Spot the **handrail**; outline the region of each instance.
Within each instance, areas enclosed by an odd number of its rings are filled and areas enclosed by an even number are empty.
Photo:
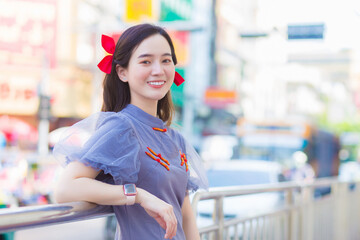
[[[192,200],[192,204],[193,210],[196,214],[197,204],[200,200],[217,199],[225,197],[237,196],[242,195],[270,192],[276,192],[290,190],[300,189],[305,187],[314,188],[323,187],[327,187],[332,184],[341,182],[337,177],[330,177],[326,178],[319,178],[312,182],[283,182],[275,184],[261,184],[241,186],[221,187],[216,187],[212,188],[208,191],[203,191],[197,192],[194,196]],[[347,182],[345,183],[356,183],[354,182]]]
[[[103,206],[92,203],[84,202],[71,202],[73,203],[43,205],[35,206],[30,206],[14,208],[0,209],[0,233],[19,230],[36,227],[84,220],[113,215],[112,206]],[[291,189],[299,189],[305,187],[315,188],[318,187],[327,186],[340,181],[336,178],[323,178],[310,183],[290,182],[285,182],[277,184],[256,185],[231,187],[211,188],[211,190],[207,192],[198,192],[193,196],[192,205],[195,213],[197,213],[197,203],[201,200],[227,197],[232,196],[268,192],[285,191]]]
[[[84,202],[70,202],[72,203],[54,204],[13,208],[1,209],[0,212],[0,233],[30,228],[77,221],[86,220],[93,218],[104,217],[113,214],[112,207],[110,206],[103,206],[92,203]]]
[[[197,192],[192,199],[192,207],[195,213],[197,213],[197,205],[200,200],[214,200],[214,206],[212,214],[212,224],[198,229],[202,239],[229,239],[229,228],[233,230],[232,236],[237,240],[239,227],[242,228],[243,239],[248,239],[246,234],[256,234],[256,239],[307,239],[311,240],[316,239],[351,239],[352,234],[360,233],[356,228],[346,225],[352,221],[348,218],[352,215],[358,220],[360,216],[360,210],[344,208],[349,204],[350,199],[356,202],[360,198],[358,185],[360,181],[346,181],[340,180],[336,177],[316,179],[314,182],[285,182],[277,184],[267,185],[259,185],[213,188],[208,192]],[[248,216],[238,217],[231,219],[224,219],[224,199],[229,197],[236,196],[256,194],[266,192],[283,192],[285,200],[281,206],[268,212],[264,212]],[[316,188],[329,188],[330,194],[326,196],[316,197],[315,192]],[[268,228],[272,224],[277,227],[278,234],[276,235],[265,235],[264,230],[268,234],[272,234],[270,230],[261,229],[259,225],[261,222],[263,227]],[[335,238],[313,238],[309,236],[327,235],[332,232]],[[319,228],[319,224],[328,224],[321,228],[331,228],[332,230],[324,233],[323,229],[318,232]],[[319,219],[322,215],[327,217],[321,222]],[[306,238],[297,236],[301,232]],[[324,205],[315,205],[318,203]],[[262,234],[262,238],[258,237]]]

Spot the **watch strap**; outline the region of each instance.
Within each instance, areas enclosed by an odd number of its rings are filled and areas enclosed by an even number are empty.
[[[136,196],[131,196],[127,195],[126,198],[126,205],[134,205],[135,204],[135,200]]]

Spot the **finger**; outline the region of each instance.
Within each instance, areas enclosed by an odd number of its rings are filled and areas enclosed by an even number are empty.
[[[173,224],[170,219],[171,218],[167,217],[166,224],[166,228],[165,239],[169,239],[172,238],[173,232]]]
[[[177,228],[177,223],[174,223],[173,231],[171,235],[171,239],[172,238],[176,236]]]
[[[171,239],[172,238],[176,235],[177,224],[176,217],[175,220],[172,212],[166,215],[166,227],[167,225],[166,231],[165,238]]]
[[[174,213],[172,212],[170,216],[171,216],[172,228],[171,236],[174,237],[176,235],[177,227],[177,220]]]
[[[169,237],[171,238],[176,236],[177,228],[177,220],[174,213],[173,212],[172,210],[170,214],[169,218],[170,216],[170,220],[171,228],[170,226],[171,232],[170,230]]]
[[[177,220],[175,216],[174,215],[175,220],[174,218],[174,228],[173,237],[177,236],[176,235],[177,229]]]

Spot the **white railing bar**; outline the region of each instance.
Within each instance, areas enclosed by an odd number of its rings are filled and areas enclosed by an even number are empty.
[[[59,204],[54,204],[13,208],[1,209],[0,212],[0,233],[30,228],[71,222],[96,218],[109,216],[113,214],[111,206],[103,206],[86,202],[71,202],[73,203]]]
[[[202,227],[199,229],[199,233],[201,233],[214,232],[219,230],[219,226],[214,224],[213,225],[209,225],[204,227]]]
[[[328,187],[332,184],[337,183],[341,183],[336,176],[331,178],[322,178],[318,179],[314,182],[305,183],[301,182],[283,182],[275,184],[263,184],[242,186],[222,187],[215,187],[210,189],[211,191],[206,192],[202,191],[195,194],[201,194],[199,200],[213,199],[217,199],[222,197],[226,197],[244,195],[260,193],[269,192],[273,192],[290,190],[306,188]],[[352,183],[350,182],[343,182],[346,183]]]

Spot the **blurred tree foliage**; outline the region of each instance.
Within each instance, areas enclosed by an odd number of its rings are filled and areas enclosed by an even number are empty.
[[[330,122],[326,113],[322,115],[317,117],[317,122],[320,128],[324,128],[339,135],[340,134],[344,132],[360,132],[360,119],[353,118],[345,121],[339,122]]]

